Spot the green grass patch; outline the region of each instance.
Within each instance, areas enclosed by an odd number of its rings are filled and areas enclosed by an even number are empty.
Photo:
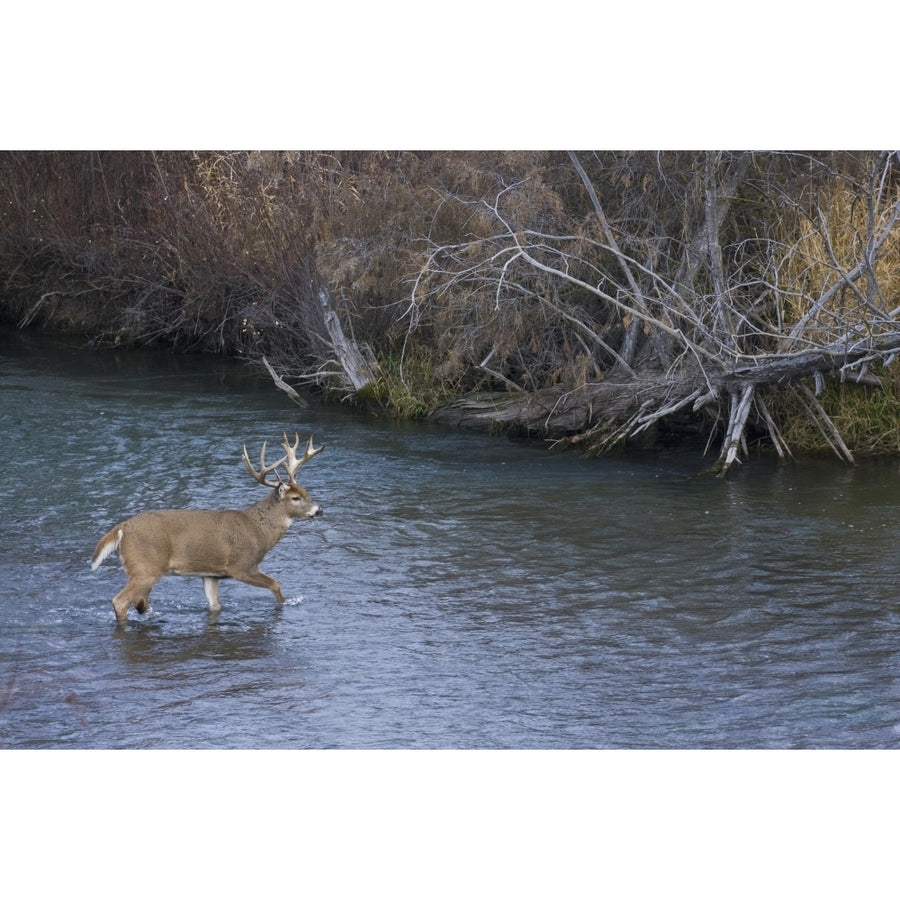
[[[884,387],[880,387],[828,381],[818,400],[855,456],[900,454],[900,393],[897,375],[883,377]],[[791,390],[783,390],[766,400],[785,440],[793,453],[831,452],[818,427],[805,410],[798,397]]]

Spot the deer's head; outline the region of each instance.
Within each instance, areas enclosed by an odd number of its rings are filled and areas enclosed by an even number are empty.
[[[295,475],[301,466],[324,448],[324,445],[314,449],[312,436],[310,436],[304,455],[298,459],[296,453],[299,446],[299,437],[295,433],[295,440],[292,445],[285,434],[282,446],[286,454],[275,463],[267,464],[265,460],[266,441],[262,445],[258,472],[251,464],[245,445],[243,449],[243,460],[250,473],[256,481],[265,486],[274,489],[271,496],[289,518],[309,518],[322,515],[323,509],[312,500],[306,490],[296,482]],[[276,469],[283,466],[288,482],[283,482]],[[277,480],[273,482],[266,477],[273,472]]]

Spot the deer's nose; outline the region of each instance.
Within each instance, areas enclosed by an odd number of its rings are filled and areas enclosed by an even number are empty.
[[[313,517],[317,517],[323,515],[323,509],[319,506],[317,506],[312,514]]]

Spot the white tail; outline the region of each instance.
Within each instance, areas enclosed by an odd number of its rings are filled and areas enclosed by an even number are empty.
[[[105,536],[97,546],[91,561],[91,569],[94,570],[110,556],[118,552],[123,533],[122,529],[114,529]]]
[[[270,589],[279,603],[285,602],[278,583],[260,571],[259,565],[263,558],[286,533],[295,518],[311,518],[322,514],[322,509],[295,480],[296,470],[324,448],[313,448],[311,436],[302,459],[296,459],[299,437],[291,444],[285,434],[283,445],[286,454],[274,464],[265,463],[266,443],[262,445],[259,470],[254,469],[244,446],[242,459],[256,481],[273,489],[263,499],[248,508],[237,510],[160,510],[141,513],[117,525],[99,541],[92,557],[91,568],[95,569],[113,553],[118,553],[128,578],[126,585],[112,600],[118,623],[123,624],[132,605],[143,615],[149,608],[149,593],[158,580],[166,574],[202,576],[210,610],[219,610],[218,583],[221,578],[233,578],[249,584]],[[276,473],[279,466],[283,466],[289,480],[285,484]],[[278,481],[269,481],[266,476],[274,472]]]

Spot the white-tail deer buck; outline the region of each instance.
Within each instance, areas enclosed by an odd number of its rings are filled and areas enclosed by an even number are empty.
[[[295,480],[296,470],[325,447],[313,448],[313,438],[309,439],[304,455],[297,459],[299,438],[296,434],[293,446],[284,435],[285,456],[268,466],[265,461],[266,443],[262,445],[258,472],[253,466],[244,445],[242,459],[254,479],[273,490],[253,506],[238,510],[160,510],[143,512],[117,525],[100,540],[93,554],[91,568],[95,569],[111,554],[118,553],[129,581],[112,601],[118,623],[125,624],[130,605],[142,614],[149,610],[149,592],[159,579],[168,574],[202,577],[210,611],[219,611],[218,583],[223,577],[270,589],[278,602],[283,604],[284,598],[277,582],[260,571],[259,565],[265,556],[287,532],[295,518],[311,518],[322,514],[322,509]],[[289,482],[283,483],[276,470],[283,465]],[[270,481],[266,477],[273,472],[278,481]]]

